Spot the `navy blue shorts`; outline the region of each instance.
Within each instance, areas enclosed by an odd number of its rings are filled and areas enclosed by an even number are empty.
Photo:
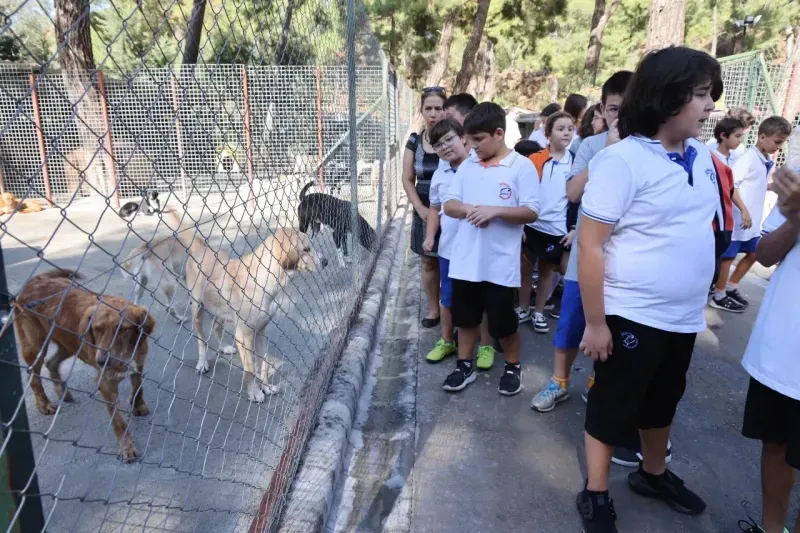
[[[725,259],[733,259],[740,253],[755,253],[757,245],[761,237],[755,237],[747,241],[732,241],[727,250],[723,253],[722,258]]]
[[[449,276],[449,260],[441,257],[439,257],[440,275],[440,302],[443,307],[450,309],[452,306],[452,280]]]
[[[561,302],[561,312],[558,321],[553,343],[555,348],[563,350],[576,349],[578,348],[583,336],[586,324],[578,282],[571,280],[565,280]]]

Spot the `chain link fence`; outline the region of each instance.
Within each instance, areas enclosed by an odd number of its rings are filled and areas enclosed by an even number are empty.
[[[384,230],[399,205],[403,140],[416,107],[409,88],[387,61],[359,3],[318,0],[158,2],[154,0],[110,0],[106,2],[0,0],[0,213],[0,310],[3,324],[0,347],[0,531],[255,531],[273,529],[373,265]]]

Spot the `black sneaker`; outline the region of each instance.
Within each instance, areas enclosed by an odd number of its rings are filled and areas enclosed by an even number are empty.
[[[672,509],[684,514],[695,515],[702,513],[706,507],[706,503],[697,495],[685,487],[684,482],[668,469],[660,476],[650,476],[643,472],[641,466],[637,471],[629,474],[628,479],[629,485],[633,491],[640,495],[664,500]]]
[[[503,375],[501,377],[498,389],[501,395],[510,396],[518,394],[522,390],[521,379],[521,368],[517,367],[517,365],[506,363]]]
[[[550,311],[554,309],[555,309],[555,304],[553,300],[553,299],[552,295],[546,302],[544,308],[545,311]]]
[[[474,364],[467,365],[467,361],[458,360],[456,368],[446,379],[443,385],[443,390],[451,392],[457,392],[463,390],[466,386],[475,381],[476,377],[474,369]]]
[[[555,319],[559,319],[560,317],[560,306],[555,306],[549,313],[550,317],[554,318]]]
[[[749,301],[745,299],[737,289],[736,289],[726,291],[726,295],[734,300],[741,305],[746,307],[749,306]]]
[[[543,314],[538,314],[534,313],[533,321],[534,331],[538,333],[545,334],[550,331],[549,326],[546,319]]]
[[[584,533],[618,533],[615,523],[616,519],[616,514],[613,506],[613,502],[607,492],[603,493],[591,493],[586,490],[582,490],[577,497],[576,504],[583,523]]]
[[[746,306],[742,305],[731,296],[727,295],[720,299],[712,297],[709,303],[710,307],[733,313],[742,313],[746,310]]]
[[[620,466],[631,467],[638,467],[640,463],[640,459],[638,455],[638,450],[631,448],[620,446],[614,446],[612,456],[611,462]]]

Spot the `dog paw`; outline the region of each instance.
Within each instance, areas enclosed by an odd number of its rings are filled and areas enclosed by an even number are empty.
[[[52,403],[48,401],[43,401],[41,402],[37,402],[37,409],[44,415],[54,415],[57,411],[57,407]]]
[[[231,345],[228,345],[221,348],[221,352],[227,355],[232,355],[237,353],[237,351],[235,347]]]
[[[265,394],[261,388],[257,388],[256,390],[252,390],[248,392],[248,397],[250,401],[256,403],[260,403],[264,402],[266,398]]]
[[[150,412],[149,406],[143,402],[139,405],[133,407],[132,412],[133,416],[140,417],[149,416]]]
[[[139,453],[135,446],[135,445],[132,441],[124,444],[122,448],[122,461],[127,464],[135,462],[139,455]]]
[[[198,374],[204,374],[208,372],[209,371],[209,367],[208,362],[204,360],[199,360],[195,367],[195,368]]]
[[[279,392],[279,388],[278,386],[267,383],[263,383],[262,388],[263,392],[267,395],[274,395],[278,393]]]

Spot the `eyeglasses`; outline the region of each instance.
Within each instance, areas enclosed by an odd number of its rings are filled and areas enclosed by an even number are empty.
[[[432,86],[430,87],[426,87],[422,89],[422,93],[424,94],[431,93],[439,93],[444,94],[445,92],[445,88],[441,86]]]
[[[441,140],[432,146],[435,151],[440,151],[453,145],[457,139],[460,138],[456,135],[453,135]]]

